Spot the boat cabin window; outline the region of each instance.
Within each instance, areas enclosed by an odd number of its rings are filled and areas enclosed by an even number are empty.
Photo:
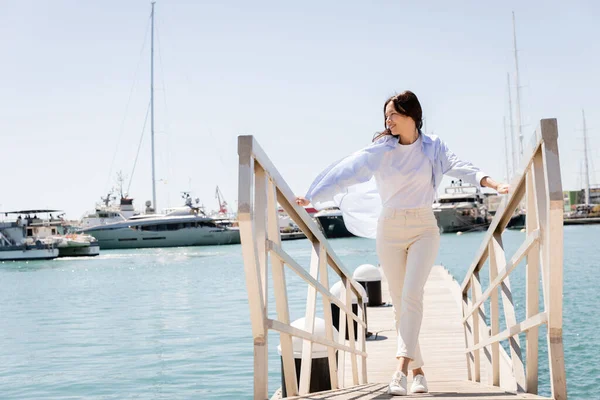
[[[439,203],[456,203],[463,202],[476,203],[478,202],[476,198],[450,198],[446,199],[440,199]]]
[[[188,228],[205,227],[217,228],[217,226],[214,222],[208,221],[200,221],[196,222],[176,223],[161,224],[153,225],[131,226],[128,227],[135,230],[150,231],[176,231],[182,229]]]

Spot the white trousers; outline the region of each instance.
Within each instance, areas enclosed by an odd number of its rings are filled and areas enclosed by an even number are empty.
[[[421,354],[418,338],[423,316],[423,303],[424,287],[438,253],[440,240],[439,229],[431,207],[414,209],[399,209],[383,208],[378,222],[376,246],[380,263],[387,280],[392,301],[398,337],[396,357],[403,357],[410,358],[409,369],[421,368],[424,364]]]

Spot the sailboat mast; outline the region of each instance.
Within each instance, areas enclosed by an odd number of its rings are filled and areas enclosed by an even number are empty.
[[[507,139],[506,118],[507,117],[503,117],[504,138],[505,156],[506,177],[506,180],[509,181],[511,180],[509,164],[508,142]]]
[[[158,210],[156,203],[156,178],[154,166],[154,4],[157,3],[153,1],[152,4],[150,44],[150,135],[152,139],[152,207],[154,207],[154,210]]]
[[[510,137],[512,160],[513,167],[512,169],[514,175],[518,167],[517,162],[515,151],[514,127],[512,109],[511,87],[510,84],[510,75],[508,72],[507,75],[508,99],[509,101],[509,119],[510,133]]]
[[[517,47],[516,30],[515,15],[513,10],[512,14],[513,20],[513,31],[514,47],[515,67],[516,95],[516,115],[519,138],[519,157],[523,157],[523,139],[521,119],[520,94],[519,70],[518,63],[518,56]]]
[[[590,185],[589,174],[588,157],[587,142],[587,138],[586,123],[584,110],[582,109],[583,122],[584,154],[584,168],[585,190],[585,204],[588,205],[590,204]]]

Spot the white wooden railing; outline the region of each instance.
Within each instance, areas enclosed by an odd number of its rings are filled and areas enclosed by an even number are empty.
[[[492,385],[500,386],[500,341],[509,340],[512,372],[511,376],[518,391],[538,394],[538,330],[540,325],[547,324],[547,342],[552,398],[557,399],[567,399],[562,331],[563,257],[563,197],[557,139],[558,135],[556,119],[542,119],[537,130],[530,152],[524,154],[523,173],[514,180],[511,186],[512,192],[498,210],[470,268],[462,284],[463,321],[465,334],[466,358],[470,380],[480,382],[483,363],[488,369]],[[502,240],[502,235],[514,211],[526,198],[526,238],[514,255],[507,260]],[[509,275],[526,257],[526,310],[524,321],[517,321],[514,307]],[[481,270],[489,257],[489,284],[483,292]],[[500,304],[498,290],[501,294],[506,330],[500,331]],[[523,359],[518,333],[526,332],[526,353]],[[540,293],[540,269],[544,309],[540,311],[539,299]],[[489,300],[489,328],[486,321],[485,306]],[[480,357],[483,349],[485,358]]]
[[[345,379],[344,374],[345,354],[349,353],[352,369],[352,385],[363,384],[367,382],[364,303],[358,284],[351,277],[329,245],[321,231],[303,208],[295,204],[295,196],[256,141],[253,136],[238,136],[239,169],[238,200],[238,214],[254,344],[254,399],[264,399],[268,398],[268,330],[279,331],[287,396],[307,394],[310,386],[312,343],[324,344],[328,349],[328,362],[332,389],[343,388]],[[307,237],[312,250],[309,272],[282,249],[278,220],[277,203],[285,210]],[[308,284],[304,330],[291,327],[284,267],[288,267]],[[316,311],[317,293],[322,297],[323,318],[326,326],[326,338],[312,335]],[[329,292],[328,266],[340,277],[344,285],[345,301],[341,301]],[[292,345],[292,336],[303,338],[301,369],[299,386],[297,380]],[[269,259],[277,315],[277,319],[268,319],[268,269]],[[334,338],[332,319],[331,302],[340,307],[339,336]],[[358,300],[358,315],[352,313],[352,291]],[[357,321],[358,330],[356,344],[353,321]],[[346,345],[346,325],[349,339]],[[338,353],[337,364],[335,356],[336,349]]]

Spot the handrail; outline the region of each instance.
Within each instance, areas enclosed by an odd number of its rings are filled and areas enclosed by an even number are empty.
[[[312,344],[318,343],[327,347],[330,379],[333,390],[344,386],[345,353],[349,353],[352,369],[352,385],[366,384],[367,380],[364,302],[359,285],[343,265],[316,224],[302,207],[296,204],[294,194],[257,142],[253,136],[238,136],[239,171],[238,192],[238,214],[254,346],[254,399],[268,399],[268,363],[267,342],[269,329],[280,333],[281,353],[287,396],[307,395],[310,385]],[[277,204],[281,206],[299,227],[309,240],[312,250],[311,260],[308,272],[282,248],[278,221]],[[304,330],[291,326],[290,321],[284,265],[294,272],[308,284],[305,320]],[[326,338],[313,335],[317,293],[321,293],[326,331]],[[341,278],[343,301],[333,296],[329,290],[328,266]],[[270,258],[271,274],[277,315],[277,319],[268,319],[268,262]],[[299,386],[296,378],[296,372],[292,344],[292,336],[303,339]],[[339,327],[339,336],[334,338],[331,305],[335,304],[340,308]],[[352,296],[358,299],[358,315],[352,313]],[[355,336],[353,320],[357,323],[357,342]],[[348,330],[348,344],[346,345],[346,326]],[[337,360],[335,353],[338,349]]]
[[[557,139],[558,132],[556,119],[542,119],[534,135],[530,150],[523,159],[522,172],[511,183],[511,193],[501,204],[461,285],[463,322],[465,334],[465,349],[469,378],[480,383],[482,363],[484,363],[492,379],[490,383],[496,386],[500,386],[500,341],[509,340],[513,375],[512,380],[518,392],[538,393],[538,327],[545,323],[548,328],[547,340],[552,399],[563,399],[567,398],[562,331],[563,254],[563,197]],[[525,239],[511,260],[507,262],[502,241],[502,235],[515,210],[525,198],[527,214]],[[517,322],[512,297],[509,276],[525,256],[527,260],[526,273],[526,307],[525,320]],[[480,273],[489,257],[489,285],[484,292],[481,286]],[[498,295],[500,289],[506,325],[505,331],[499,332],[499,318],[500,304]],[[526,361],[524,366],[518,334],[526,331]],[[544,311],[539,310],[539,292],[540,268],[541,272]],[[491,326],[487,326],[484,303],[489,301]],[[482,362],[480,350],[490,347],[490,351],[484,353],[486,357]]]

